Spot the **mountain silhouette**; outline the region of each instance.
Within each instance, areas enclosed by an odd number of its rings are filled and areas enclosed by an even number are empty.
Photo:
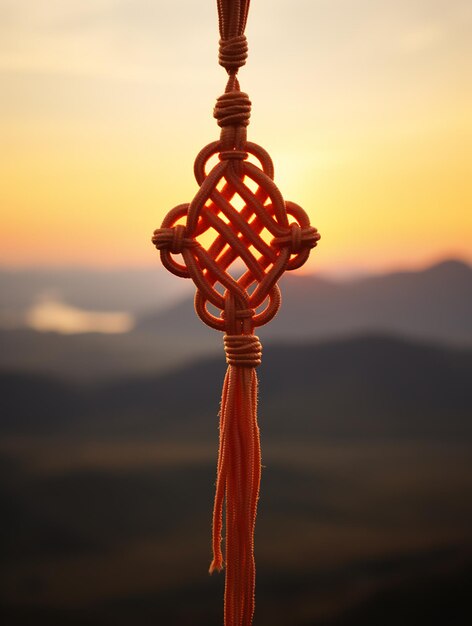
[[[314,276],[288,275],[282,282],[283,301],[280,311],[270,324],[257,330],[266,348],[272,343],[304,343],[372,333],[397,335],[416,340],[459,346],[472,346],[472,269],[466,264],[456,261],[448,261],[419,272],[404,272],[337,283]],[[77,381],[103,381],[111,378],[154,374],[181,366],[189,361],[222,352],[222,334],[204,325],[195,314],[192,299],[186,298],[164,309],[139,316],[134,331],[118,334],[88,333],[65,335],[53,332],[39,332],[26,328],[0,329],[0,369],[31,372],[40,371],[46,374]],[[102,308],[110,301],[104,289],[101,302]],[[122,287],[124,297],[129,281],[125,274]],[[117,287],[113,282],[113,297],[117,297]],[[85,288],[85,281],[81,280],[79,292]],[[147,290],[147,303],[150,296]]]
[[[392,337],[371,336],[305,345],[279,345],[265,348],[261,369],[260,417],[266,438],[361,439],[420,438],[461,440],[472,435],[472,387],[469,380],[472,367],[472,351],[415,343]],[[155,437],[163,439],[213,440],[216,432],[219,395],[225,370],[224,357],[208,358],[167,373],[92,384],[75,385],[42,375],[5,372],[0,375],[0,430],[5,434],[25,434],[82,433],[131,437]]]
[[[282,305],[278,314],[267,327],[262,327],[258,332],[262,338],[302,341],[365,332],[390,332],[423,339],[472,345],[472,268],[462,262],[453,260],[440,263],[425,270],[413,272],[400,272],[338,283],[313,276],[289,275],[281,281],[282,293]],[[166,310],[144,316],[138,320],[135,332],[148,332],[183,338],[187,336],[207,337],[207,332],[195,315],[190,300],[185,300]]]

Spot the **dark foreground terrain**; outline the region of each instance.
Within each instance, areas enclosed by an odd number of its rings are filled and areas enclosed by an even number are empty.
[[[296,347],[274,347],[265,351],[261,373],[260,419],[263,439],[263,478],[256,537],[258,576],[255,626],[369,626],[468,625],[472,623],[470,592],[472,580],[472,425],[472,352],[413,343],[391,338],[373,337]],[[165,375],[83,386],[34,374],[4,372],[0,378],[1,413],[0,480],[1,533],[0,598],[5,626],[216,626],[222,624],[223,575],[207,575],[210,558],[210,526],[216,455],[218,394],[225,368],[220,358],[206,360]]]

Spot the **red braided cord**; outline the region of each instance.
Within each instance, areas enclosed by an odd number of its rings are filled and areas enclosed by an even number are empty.
[[[205,146],[195,159],[194,172],[200,188],[191,203],[178,205],[168,213],[152,238],[166,268],[178,276],[192,279],[196,286],[195,309],[202,321],[213,328],[224,331],[228,369],[223,388],[220,416],[220,440],[213,519],[213,558],[209,572],[223,569],[221,538],[223,526],[223,505],[226,500],[225,579],[225,626],[251,626],[254,610],[255,567],[254,558],[254,532],[261,471],[261,459],[257,418],[257,378],[255,369],[261,362],[261,346],[253,330],[270,321],[278,311],[281,299],[277,281],[285,270],[294,270],[304,264],[320,237],[302,208],[292,202],[285,202],[273,180],[273,163],[264,148],[246,140],[246,128],[249,123],[251,104],[248,95],[240,91],[236,74],[247,58],[247,43],[244,33],[250,0],[217,0],[220,37],[219,61],[229,74],[225,92],[217,101],[214,114],[221,129],[220,139]],[[229,270],[239,260],[245,268],[236,279]],[[202,235],[214,232],[214,239],[208,247],[203,246]],[[220,161],[211,168],[208,162],[216,155]],[[239,197],[244,205],[238,211],[234,202]],[[219,311],[219,316],[209,310],[209,306]],[[176,260],[175,255],[181,255],[183,263]]]
[[[202,320],[211,327],[231,333],[242,332],[250,335],[254,328],[270,321],[277,311],[281,300],[276,282],[284,271],[298,268],[305,262],[312,247],[316,246],[319,236],[317,230],[310,226],[308,217],[301,207],[291,202],[284,202],[271,177],[273,169],[269,155],[257,145],[246,141],[245,152],[253,155],[260,160],[262,169],[247,161],[237,162],[242,170],[242,175],[235,171],[236,159],[225,158],[206,175],[204,168],[209,159],[221,150],[221,142],[215,142],[202,149],[195,162],[195,176],[201,186],[192,203],[177,206],[164,218],[161,228],[154,231],[153,242],[160,251],[163,265],[178,276],[191,277],[197,286],[196,309]],[[237,318],[230,320],[223,316],[217,317],[206,309],[207,302],[225,313],[225,298],[214,286],[219,282],[235,300],[235,309],[230,313]],[[237,280],[226,271],[239,257],[248,268]],[[207,251],[198,240],[209,229],[216,231],[217,235]],[[265,308],[239,324],[236,311],[259,309],[266,300]],[[231,201],[237,193],[246,203],[239,212],[232,206]],[[241,178],[252,179],[258,186],[254,193]],[[273,237],[270,243],[265,242],[260,234],[265,228]],[[173,255],[181,253],[183,257],[185,265],[177,262]],[[177,223],[186,216],[186,226]],[[224,184],[220,191],[216,188],[223,179]],[[289,224],[288,214],[294,219]]]

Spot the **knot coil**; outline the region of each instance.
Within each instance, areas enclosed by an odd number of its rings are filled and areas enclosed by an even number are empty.
[[[251,102],[247,94],[238,90],[232,90],[225,93],[218,98],[214,108],[213,114],[217,121],[218,125],[222,128],[228,126],[248,126],[251,112]]]
[[[155,230],[152,238],[152,242],[158,250],[168,250],[174,254],[180,254],[184,247],[190,247],[198,245],[198,242],[191,238],[186,237],[186,228],[183,224],[178,224],[169,228],[160,228]]]
[[[255,315],[256,311],[252,308],[246,308],[242,309],[236,309],[234,313],[235,320],[236,319],[240,319],[238,320],[247,319],[252,319]]]
[[[224,335],[224,344],[227,364],[242,367],[255,368],[261,363],[262,351],[262,347],[258,337],[254,335]]]
[[[231,150],[221,151],[218,156],[221,161],[226,160],[245,160],[248,158],[248,154],[246,151],[233,149],[235,150]]]
[[[241,66],[245,65],[248,54],[248,44],[246,36],[244,34],[226,39],[219,39],[219,64],[226,69],[228,73],[236,73]]]
[[[304,249],[310,249],[316,246],[320,236],[316,228],[310,226],[303,229],[298,223],[292,222],[289,226],[287,234],[273,238],[270,245],[277,247],[289,247],[291,254],[297,254]]]

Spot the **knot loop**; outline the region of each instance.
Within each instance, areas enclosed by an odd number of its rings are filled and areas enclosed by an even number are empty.
[[[306,248],[310,249],[316,246],[320,236],[316,228],[312,227],[302,228],[298,223],[292,222],[289,226],[289,231],[285,235],[273,238],[271,242],[271,246],[282,247],[289,247],[292,254],[297,254]]]
[[[255,368],[261,363],[262,351],[262,346],[257,336],[253,335],[226,335],[224,337],[224,346],[228,365],[233,365],[241,367]]]
[[[219,39],[219,64],[227,70],[228,74],[237,72],[246,62],[248,55],[248,45],[246,36],[244,34],[226,39]]]
[[[218,98],[214,108],[213,114],[217,121],[218,125],[222,128],[226,126],[248,126],[251,112],[251,102],[247,94],[238,90],[232,90],[225,93]]]
[[[186,237],[186,227],[180,223],[170,228],[160,228],[155,230],[152,238],[152,242],[158,250],[168,250],[174,254],[180,254],[184,247],[190,247],[198,245],[198,242],[191,238]]]

